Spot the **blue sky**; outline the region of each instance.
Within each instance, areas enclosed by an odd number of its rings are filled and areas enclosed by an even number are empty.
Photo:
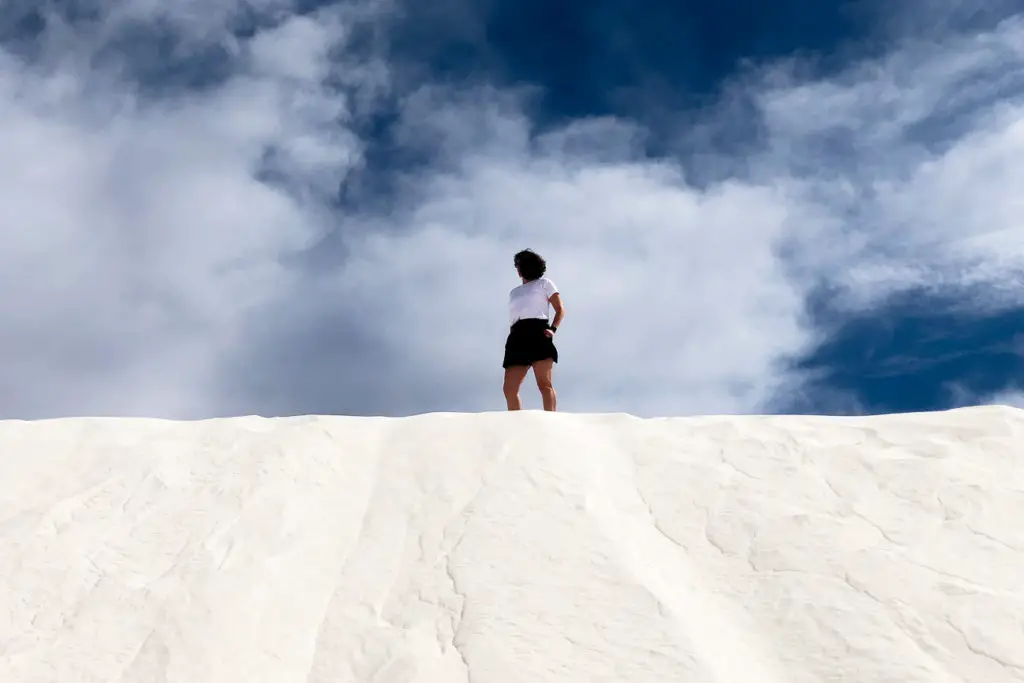
[[[561,409],[658,415],[785,412],[847,414],[926,410],[993,402],[1024,405],[1022,273],[1024,224],[1024,10],[1015,2],[952,0],[753,3],[497,0],[262,0],[25,2],[0,8],[0,220],[6,227],[0,274],[9,297],[0,305],[3,363],[0,417],[33,418],[89,414],[182,417],[319,413],[382,415],[503,409],[500,364],[512,254],[528,245],[545,255],[567,304],[556,379]],[[527,383],[523,403],[537,409],[540,400]]]

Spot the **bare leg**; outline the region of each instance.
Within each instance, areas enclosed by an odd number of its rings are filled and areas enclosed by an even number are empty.
[[[522,406],[519,394],[520,388],[529,370],[529,366],[515,366],[506,368],[505,373],[503,389],[509,411],[516,411],[521,410]]]
[[[552,380],[553,368],[553,360],[550,359],[536,362],[533,366],[534,373],[538,388],[542,396],[543,406],[545,411],[556,411],[556,405],[557,399]]]

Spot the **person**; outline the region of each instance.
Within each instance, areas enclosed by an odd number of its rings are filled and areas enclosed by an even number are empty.
[[[559,291],[553,282],[546,277],[547,264],[541,256],[528,248],[514,255],[514,265],[522,283],[511,290],[509,296],[510,331],[506,340],[503,363],[505,371],[503,390],[509,411],[521,410],[520,387],[532,367],[545,411],[556,411],[556,394],[553,384],[553,367],[558,361],[558,353],[554,340],[555,334],[564,317],[564,308]],[[549,323],[549,311],[554,308],[554,319]]]

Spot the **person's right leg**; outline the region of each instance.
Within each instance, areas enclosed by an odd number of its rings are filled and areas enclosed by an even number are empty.
[[[530,368],[526,365],[522,366],[512,366],[505,369],[503,389],[509,411],[516,411],[521,410],[522,405],[519,395],[520,388]]]
[[[533,364],[534,373],[538,388],[541,394],[543,403],[543,407],[545,411],[555,411],[557,399],[552,379],[554,362],[552,358],[547,360],[538,361]]]

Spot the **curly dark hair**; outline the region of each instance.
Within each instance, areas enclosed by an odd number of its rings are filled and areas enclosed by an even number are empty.
[[[536,280],[542,277],[546,272],[546,262],[541,256],[529,249],[525,249],[517,253],[514,258],[514,263],[516,268],[520,275],[528,281]]]

